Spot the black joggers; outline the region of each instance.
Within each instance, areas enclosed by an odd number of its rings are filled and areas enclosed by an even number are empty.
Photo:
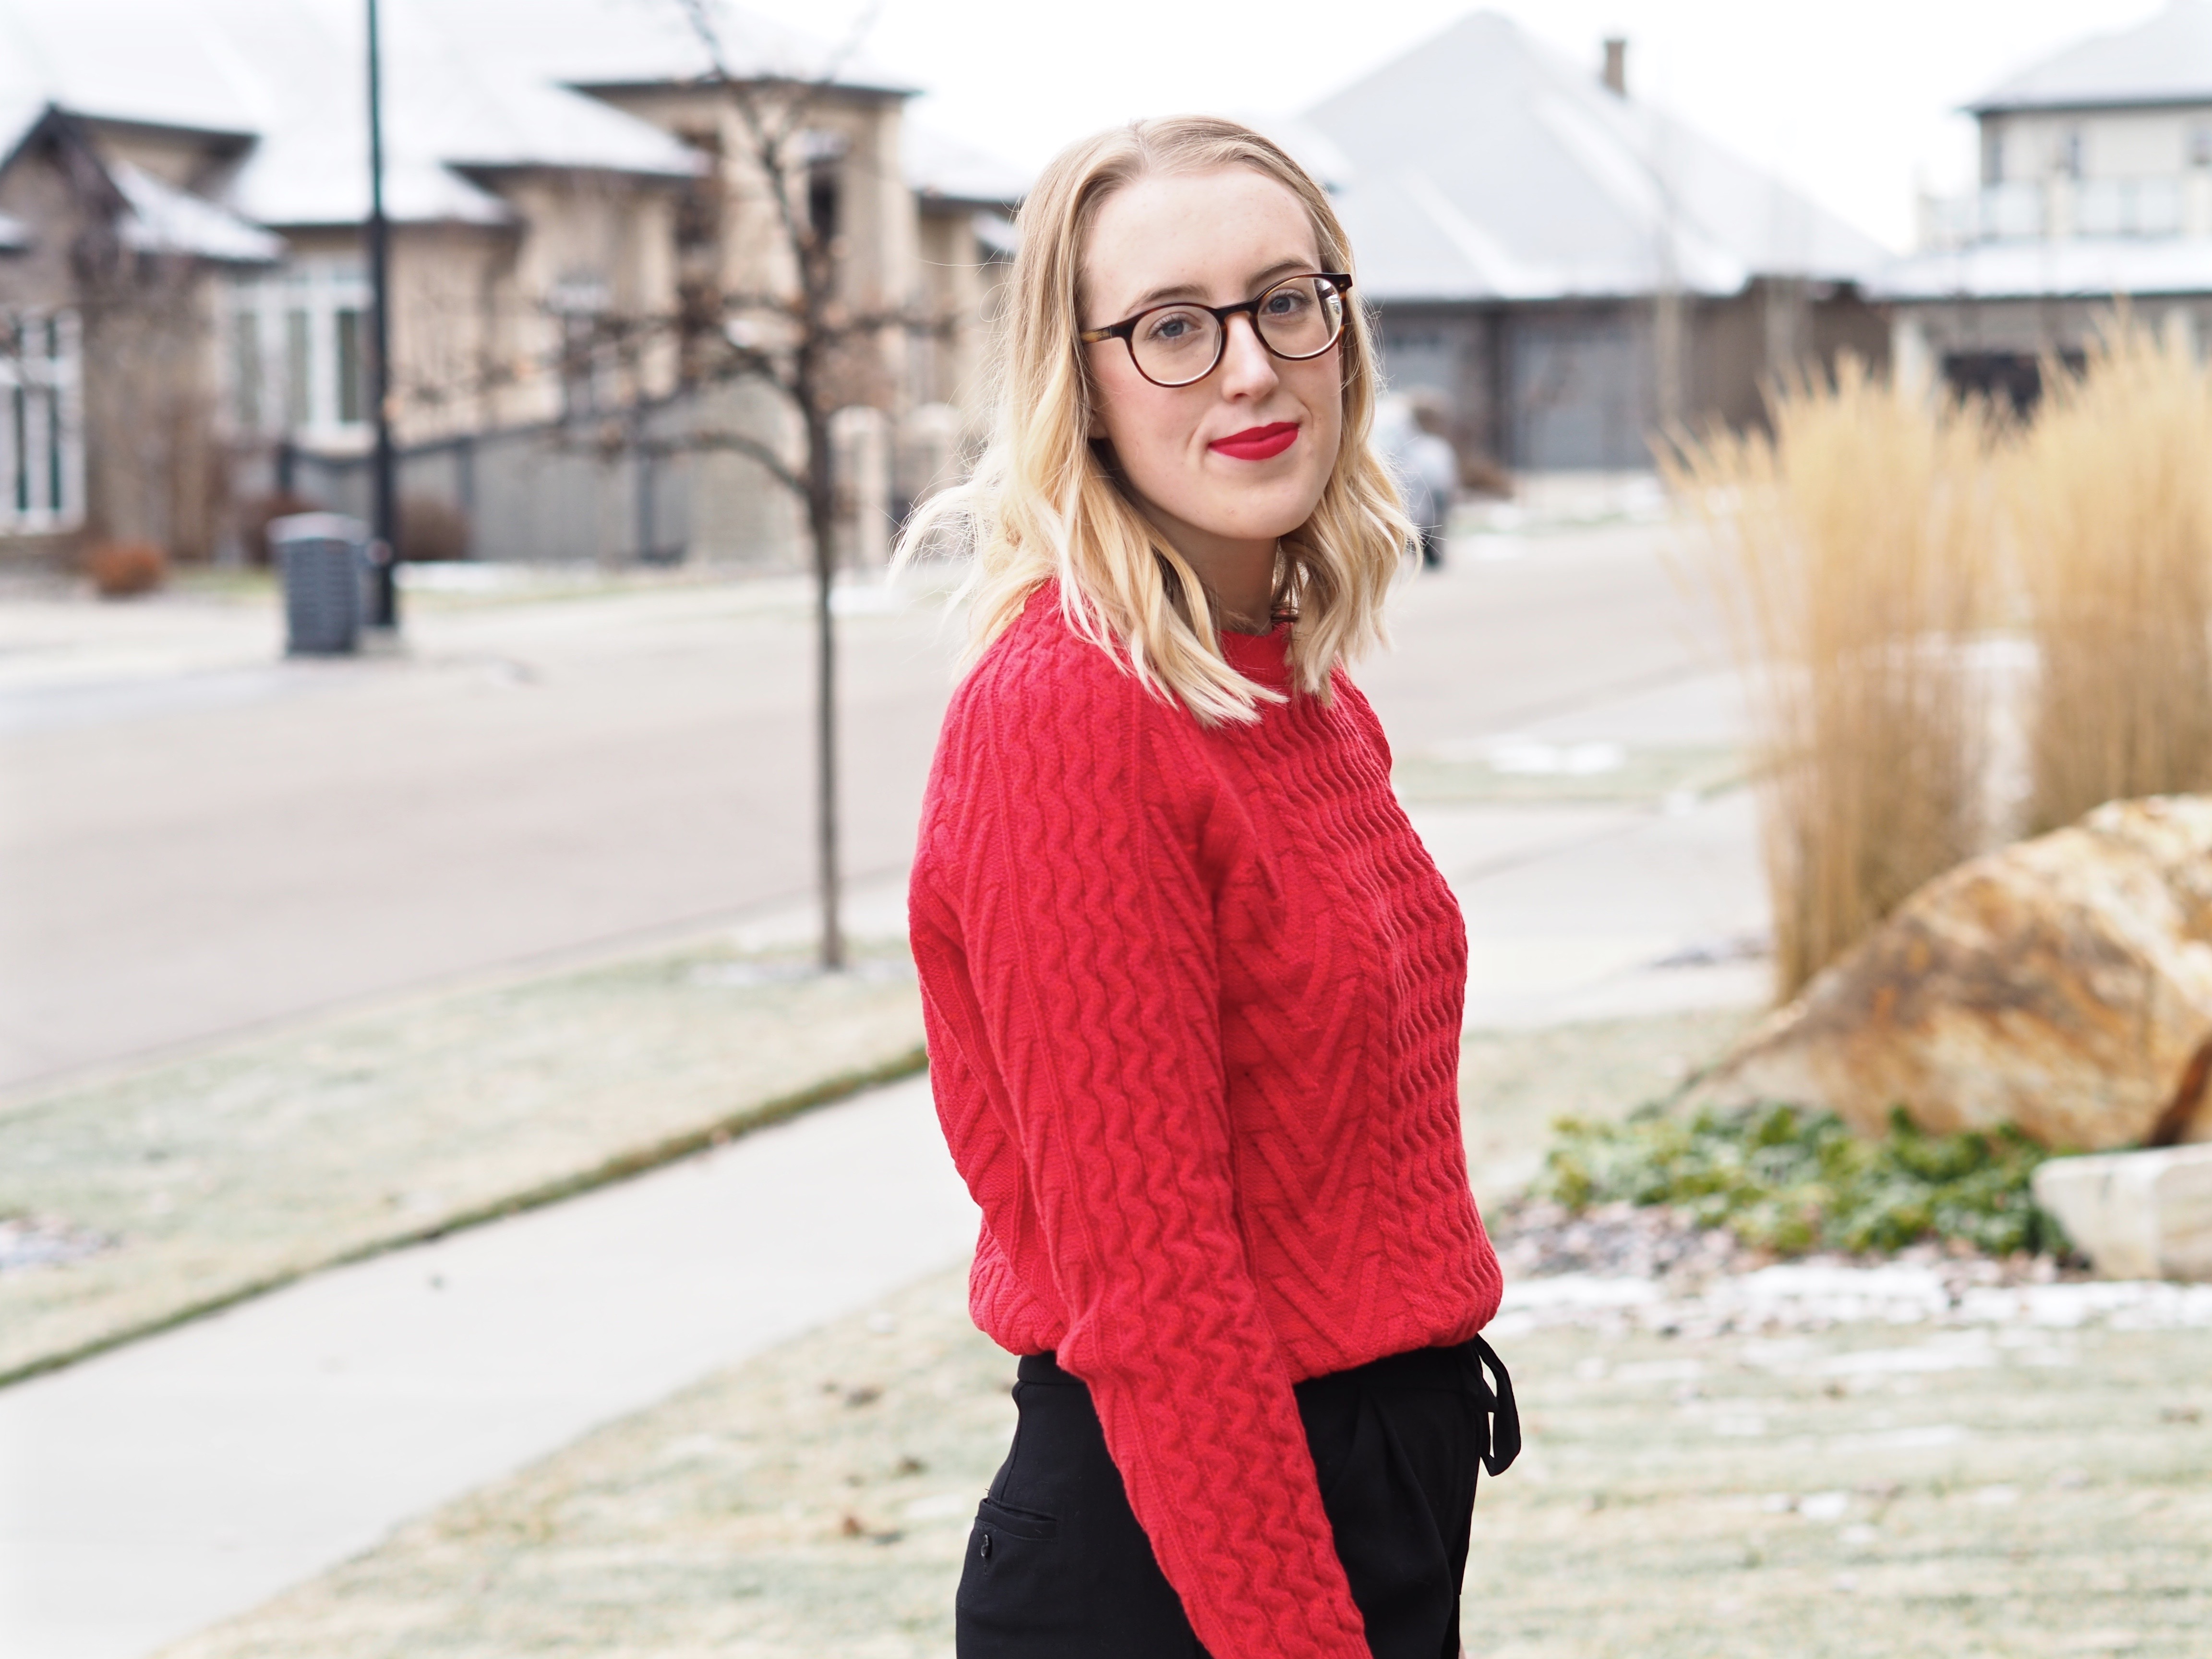
[[[1510,1378],[1495,1353],[1480,1337],[1459,1346],[1415,1351],[1298,1384],[1295,1391],[1337,1547],[1376,1659],[1455,1659],[1460,1651],[1458,1610],[1479,1469],[1500,1473],[1516,1455],[1521,1437]],[[974,1522],[957,1599],[957,1659],[1206,1659],[1178,1599],[1162,1573],[1108,1453],[1088,1389],[1045,1354],[1019,1360],[1015,1441]]]

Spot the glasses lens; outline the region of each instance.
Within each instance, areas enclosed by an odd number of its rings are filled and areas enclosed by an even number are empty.
[[[1165,386],[1181,385],[1201,378],[1213,366],[1219,342],[1221,324],[1208,312],[1192,307],[1166,307],[1145,313],[1137,322],[1129,340],[1138,368],[1149,379]]]
[[[1291,359],[1315,356],[1328,349],[1340,333],[1343,323],[1343,299],[1334,285],[1318,277],[1298,277],[1276,286],[1261,296],[1256,313],[1257,327],[1269,347],[1277,354]]]

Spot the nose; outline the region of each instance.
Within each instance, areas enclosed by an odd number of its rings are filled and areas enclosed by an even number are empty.
[[[1231,397],[1255,397],[1263,395],[1279,384],[1274,358],[1261,341],[1249,315],[1240,313],[1227,319],[1223,360],[1219,370],[1224,394]]]

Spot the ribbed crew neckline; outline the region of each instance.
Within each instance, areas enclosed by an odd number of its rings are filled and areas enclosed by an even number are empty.
[[[1224,659],[1232,667],[1249,678],[1267,683],[1287,684],[1289,678],[1286,657],[1292,627],[1289,622],[1279,622],[1267,635],[1251,635],[1218,629],[1217,635]]]

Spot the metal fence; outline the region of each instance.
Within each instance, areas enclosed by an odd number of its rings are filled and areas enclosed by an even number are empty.
[[[476,559],[543,562],[651,563],[681,562],[692,549],[695,474],[702,458],[691,453],[657,454],[650,443],[601,443],[599,434],[560,424],[459,437],[406,448],[398,456],[398,492],[403,505],[411,501],[436,501],[459,512],[469,527],[469,556]],[[276,488],[333,510],[364,518],[371,517],[371,460],[367,455],[338,457],[301,452],[276,461]],[[760,562],[773,562],[778,550],[763,547]]]

